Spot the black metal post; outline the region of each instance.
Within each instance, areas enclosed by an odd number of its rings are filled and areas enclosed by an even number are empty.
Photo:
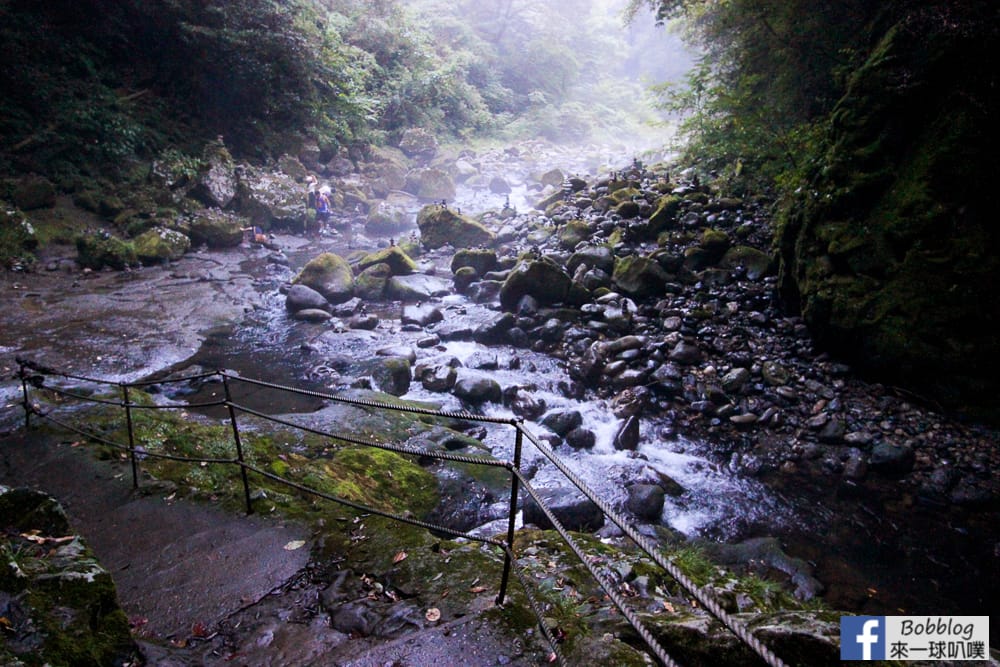
[[[496,605],[502,605],[505,599],[511,566],[511,556],[513,548],[516,515],[518,503],[519,481],[518,477],[512,474],[510,503],[506,543],[507,547],[500,587],[496,601]],[[516,437],[512,469],[519,471],[520,469],[523,441],[523,433],[521,428],[520,421],[515,421]]]
[[[226,404],[228,408],[241,475],[244,492],[247,514],[252,514],[253,510],[251,500],[247,473],[243,453],[242,444],[239,432],[235,409],[233,407],[228,379],[225,373],[220,373],[223,381]]]
[[[135,447],[134,430],[130,399],[127,385],[123,383],[120,384],[122,390],[123,402],[126,414],[128,438],[128,445],[131,462],[133,489],[138,489],[137,460]]]

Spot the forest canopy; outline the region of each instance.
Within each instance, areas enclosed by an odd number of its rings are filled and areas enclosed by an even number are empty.
[[[442,135],[463,137],[522,132],[557,140],[581,140],[594,130],[636,126],[645,120],[640,65],[676,62],[675,74],[687,67],[689,57],[648,21],[626,30],[621,12],[625,0],[589,0],[577,3],[517,0],[494,2],[422,0],[246,0],[236,3],[217,0],[63,0],[41,3],[30,0],[0,0],[0,90],[0,145],[8,171],[15,165],[46,171],[71,170],[82,163],[118,165],[127,157],[153,154],[167,147],[193,148],[221,134],[231,149],[249,157],[275,156],[306,135],[331,148],[392,140],[408,127],[420,126]]]

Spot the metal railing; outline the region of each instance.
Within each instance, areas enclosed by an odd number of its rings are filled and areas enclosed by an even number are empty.
[[[605,502],[559,459],[546,444],[524,428],[522,420],[491,417],[464,412],[449,412],[348,397],[287,386],[239,376],[223,370],[170,379],[127,383],[115,383],[56,370],[18,357],[26,429],[30,428],[33,414],[128,455],[131,466],[133,488],[139,488],[139,458],[155,458],[194,464],[226,464],[238,466],[246,511],[253,514],[249,477],[251,473],[296,491],[374,515],[500,549],[505,556],[495,604],[502,605],[506,597],[511,571],[518,578],[528,603],[551,650],[550,661],[565,664],[556,638],[543,620],[543,613],[514,552],[515,525],[520,489],[533,499],[567,546],[603,590],[660,663],[671,667],[678,664],[655,638],[608,577],[599,572],[520,469],[525,438],[642,551],[771,667],[785,667],[785,663],[671,561]],[[256,466],[245,455],[238,416],[245,413],[259,419],[348,444],[381,449],[395,453],[489,467],[502,467],[510,472],[510,498],[505,539],[501,541],[430,523],[326,493]],[[437,418],[507,426],[515,432],[511,461],[440,451],[432,451],[325,431],[271,415],[233,401],[233,382],[368,409],[392,411]],[[234,444],[235,458],[179,456],[147,450],[136,442],[134,410],[185,410],[225,406]],[[83,430],[44,411],[30,399],[32,389],[50,391],[54,396],[122,408],[126,417],[127,444],[114,442],[97,433]],[[222,399],[197,403],[149,404],[132,402],[129,390],[170,383],[202,381],[213,377],[222,381]],[[55,376],[99,386],[118,388],[121,400],[86,395],[46,383],[46,376]]]

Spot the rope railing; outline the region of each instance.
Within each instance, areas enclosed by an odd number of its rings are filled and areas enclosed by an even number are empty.
[[[146,457],[201,465],[216,464],[239,466],[247,513],[253,512],[248,473],[308,495],[441,534],[466,539],[503,550],[504,562],[496,603],[501,606],[505,600],[510,572],[514,573],[551,649],[550,660],[565,664],[556,639],[543,620],[543,613],[513,548],[520,487],[535,502],[573,555],[578,559],[661,664],[671,667],[678,665],[648,629],[611,581],[594,567],[572,537],[520,470],[524,437],[635,544],[710,613],[767,663],[771,667],[785,667],[785,663],[721,606],[603,500],[518,419],[492,417],[465,412],[440,411],[416,406],[355,398],[304,389],[248,378],[221,370],[182,377],[131,383],[113,382],[58,371],[18,357],[27,429],[34,414],[104,445],[130,454],[134,488],[138,488],[138,461]],[[400,454],[466,464],[507,468],[512,477],[507,533],[503,541],[472,534],[373,507],[314,489],[259,467],[245,459],[237,415],[248,414],[260,419],[342,443],[385,450]],[[335,433],[264,413],[233,401],[230,381],[367,409],[396,411],[417,415],[507,426],[514,428],[515,442],[512,461],[423,449]],[[237,456],[229,458],[181,456],[146,450],[135,443],[132,409],[189,409],[220,406],[227,407]],[[116,443],[99,434],[80,429],[38,408],[29,399],[29,386],[67,398],[125,409],[129,444]],[[193,382],[219,376],[226,397],[222,400],[191,404],[137,404],[130,400],[129,389],[173,382]],[[121,388],[122,400],[88,396],[45,384],[44,375]]]

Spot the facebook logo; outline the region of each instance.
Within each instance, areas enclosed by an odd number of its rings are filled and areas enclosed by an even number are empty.
[[[878,616],[841,616],[841,645],[840,656],[841,660],[884,660],[886,656],[886,617]]]

